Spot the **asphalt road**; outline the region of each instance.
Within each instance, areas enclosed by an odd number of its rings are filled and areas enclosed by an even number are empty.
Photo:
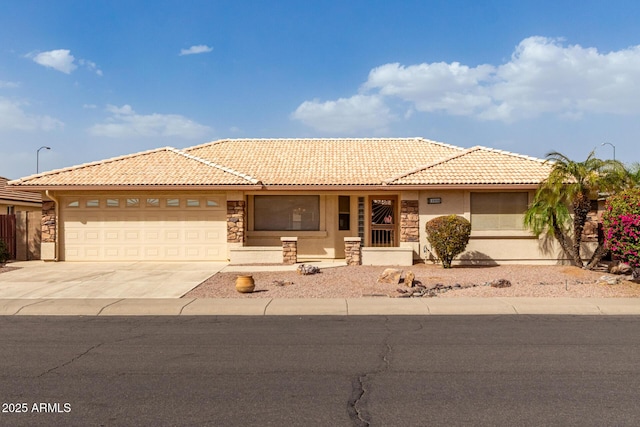
[[[536,316],[320,317],[0,317],[0,425],[95,425],[338,426],[543,425],[574,426],[637,425],[640,416],[640,317]]]

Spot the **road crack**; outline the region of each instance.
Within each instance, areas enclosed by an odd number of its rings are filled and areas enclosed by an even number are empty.
[[[85,351],[78,355],[74,357],[70,360],[66,362],[56,366],[44,372],[37,376],[37,378],[40,378],[54,371],[69,365],[73,363],[89,353],[90,352],[98,348],[104,344],[102,342],[91,347]]]
[[[369,390],[366,385],[372,377],[390,370],[391,356],[393,349],[388,341],[392,334],[388,324],[389,318],[385,318],[385,327],[387,331],[382,343],[383,349],[380,354],[381,365],[373,371],[364,373],[360,375],[352,381],[352,389],[350,398],[348,402],[347,411],[350,418],[354,426],[361,427],[367,427],[371,425],[371,416],[367,407],[366,395]]]

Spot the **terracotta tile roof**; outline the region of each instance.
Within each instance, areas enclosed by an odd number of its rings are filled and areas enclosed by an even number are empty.
[[[456,184],[460,185],[497,184],[538,184],[546,178],[551,170],[551,164],[543,162],[544,160],[499,150],[476,146],[451,157],[397,176],[387,181],[387,184],[394,185],[402,184],[407,185],[447,185]]]
[[[201,158],[211,160],[256,177],[266,185],[380,185],[384,180],[404,172],[461,152],[462,148],[420,138],[400,138],[354,139],[244,139],[222,140],[184,149],[183,151]]]
[[[11,185],[28,186],[128,186],[181,185],[232,185],[255,184],[257,180],[228,168],[209,161],[198,158],[170,147],[162,148],[57,170],[12,181]]]
[[[167,147],[34,175],[9,183],[20,187],[99,186],[204,186],[215,185],[320,186],[377,186],[381,185],[538,184],[549,174],[550,166],[537,159],[482,147],[466,149],[421,138],[353,138],[349,139],[231,139],[215,141],[181,150]]]
[[[17,205],[21,202],[32,203],[41,203],[42,201],[41,195],[38,193],[34,193],[25,191],[21,191],[10,187],[7,185],[8,179],[0,176],[0,202],[12,204],[14,201]]]

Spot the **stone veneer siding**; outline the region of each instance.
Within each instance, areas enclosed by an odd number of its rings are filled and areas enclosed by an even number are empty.
[[[282,244],[283,258],[283,264],[297,264],[297,237],[282,237],[281,240]]]
[[[582,240],[584,242],[598,242],[604,239],[602,227],[602,211],[590,211],[583,229]]]
[[[42,207],[41,226],[41,242],[47,243],[56,242],[57,237],[56,234],[56,226],[57,220],[56,216],[55,203],[52,201],[43,201]]]
[[[245,231],[245,201],[227,201],[227,243],[244,243]]]
[[[400,225],[400,242],[419,242],[419,200],[401,200]]]
[[[361,244],[362,239],[358,237],[352,238],[348,237],[344,239],[345,245],[345,261],[348,266],[354,266],[362,264],[362,260],[361,255],[362,255]]]

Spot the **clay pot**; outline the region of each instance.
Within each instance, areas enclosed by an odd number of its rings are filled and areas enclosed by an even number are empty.
[[[255,283],[253,277],[250,275],[244,275],[242,276],[237,276],[236,283],[236,290],[241,293],[250,293],[254,291],[255,287]]]

